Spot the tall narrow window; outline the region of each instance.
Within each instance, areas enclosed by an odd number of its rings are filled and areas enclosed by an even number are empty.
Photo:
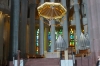
[[[51,34],[52,33],[48,32],[48,44],[49,48],[48,46],[48,52],[52,51],[51,50]]]
[[[39,52],[39,29],[37,29],[36,34],[36,54],[40,53]]]
[[[73,47],[75,46],[74,36],[74,32],[71,28],[70,33],[70,45],[68,46]]]
[[[62,35],[62,29],[61,29],[59,30],[58,30],[55,32],[56,36],[56,41],[58,39],[59,35]]]

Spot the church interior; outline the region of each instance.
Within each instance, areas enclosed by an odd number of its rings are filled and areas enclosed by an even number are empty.
[[[23,62],[26,64],[22,66],[63,66],[58,63],[58,65],[56,65],[57,62],[59,62],[59,60],[71,60],[73,61],[73,65],[71,66],[87,66],[91,65],[91,57],[90,59],[91,54],[90,37],[89,33],[91,34],[89,28],[90,30],[90,26],[88,22],[89,21],[88,18],[87,0],[0,0],[0,65],[3,66],[13,66],[13,60],[18,60],[17,63],[20,63],[20,59],[23,59]],[[53,8],[49,3],[50,7],[46,4],[45,7],[41,5],[47,2],[52,3],[60,3],[60,5],[55,8],[56,6],[53,5]],[[60,17],[62,18],[57,19],[52,17],[55,15]],[[48,9],[51,7],[56,10],[52,13],[54,14],[50,13],[54,11]],[[37,8],[40,6],[42,7],[41,11]],[[66,10],[64,14],[63,14],[63,9],[64,7]],[[41,14],[45,14],[40,16],[40,12],[42,12]],[[47,14],[48,18],[44,18]],[[17,66],[21,66],[21,65],[14,65]],[[48,65],[51,63],[53,65]],[[67,65],[62,65],[65,66],[69,66]],[[54,61],[55,63],[54,65],[53,63]],[[60,50],[56,50],[59,49],[60,47]],[[59,15],[62,14],[64,15],[60,15],[62,16]],[[47,64],[47,65],[44,64],[48,63]],[[74,62],[75,60],[75,64]]]

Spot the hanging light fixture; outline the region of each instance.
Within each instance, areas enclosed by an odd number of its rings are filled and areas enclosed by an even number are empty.
[[[50,24],[51,20],[56,20],[60,22],[60,21],[66,13],[67,11],[60,3],[48,2],[44,2],[46,3],[42,4],[37,8],[39,16],[41,16],[45,18],[49,21]]]

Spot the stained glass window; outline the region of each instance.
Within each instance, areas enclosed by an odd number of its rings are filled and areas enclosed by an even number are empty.
[[[48,52],[52,51],[51,50],[51,34],[52,33],[48,32],[48,44],[49,48],[48,46]]]
[[[39,52],[39,29],[37,29],[36,34],[36,54],[40,53]]]
[[[71,28],[70,33],[70,47],[74,47],[75,45],[74,36],[74,32]]]
[[[52,33],[48,32],[48,43],[49,47],[48,48],[48,52],[52,51],[51,50],[51,34]],[[62,29],[58,30],[56,30],[55,35],[56,39],[58,39],[58,36],[61,35],[62,35]]]
[[[56,35],[56,39],[58,39],[58,36],[61,35],[62,35],[62,29],[59,30],[58,29],[55,33]]]

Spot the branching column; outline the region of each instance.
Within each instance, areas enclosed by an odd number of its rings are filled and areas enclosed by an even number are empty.
[[[76,32],[77,40],[77,44],[78,48],[76,48],[77,51],[79,48],[79,41],[81,33],[81,25],[80,20],[79,7],[78,0],[74,0],[74,8],[75,16],[76,28]]]
[[[54,45],[56,40],[55,39],[55,28],[54,24],[55,26],[55,21],[53,19],[51,22],[51,52],[54,52]],[[54,0],[49,0],[52,2],[54,2]]]
[[[66,46],[66,50],[69,46],[69,42],[68,35],[68,19],[67,18],[68,14],[67,12],[63,18],[63,37],[66,44],[65,48]],[[66,4],[66,0],[61,0],[63,6],[67,9]]]
[[[39,42],[40,46],[40,55],[44,55],[44,21],[43,17],[40,17],[40,34],[39,32],[40,36],[40,44]],[[40,0],[40,3],[43,4],[44,2],[44,0]]]

